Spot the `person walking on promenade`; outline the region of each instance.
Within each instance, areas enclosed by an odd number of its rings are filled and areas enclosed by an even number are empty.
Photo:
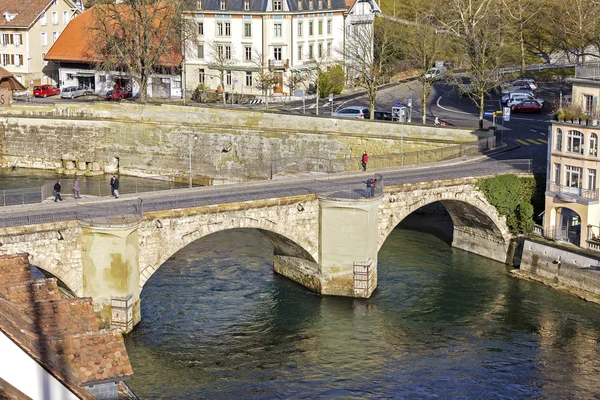
[[[366,151],[364,151],[361,162],[362,162],[363,171],[366,171],[367,167],[368,159],[368,155]]]
[[[80,183],[78,177],[75,177],[73,184],[73,195],[74,199],[81,199],[80,194]]]
[[[112,196],[114,196],[114,182],[116,178],[115,179],[115,175],[111,175],[110,182],[111,197]]]
[[[119,181],[118,177],[115,177],[113,182],[114,194],[115,198],[118,198],[119,196],[118,189],[119,191]]]
[[[59,180],[58,179],[56,183],[54,186],[54,191],[55,197],[54,202],[57,202],[57,200],[63,201],[62,197],[61,196],[61,185]]]
[[[370,198],[372,194],[372,180],[371,178],[367,178],[366,185],[366,189],[365,196],[366,198]]]

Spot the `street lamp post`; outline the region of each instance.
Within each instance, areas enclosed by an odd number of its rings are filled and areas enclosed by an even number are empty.
[[[189,137],[189,188],[192,188],[192,134],[189,134],[188,139]],[[194,140],[197,140],[198,137],[195,133],[193,136]]]

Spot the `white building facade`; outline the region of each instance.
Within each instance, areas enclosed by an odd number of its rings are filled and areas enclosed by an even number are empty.
[[[270,94],[292,95],[295,89],[305,89],[311,75],[318,67],[344,62],[345,31],[348,8],[344,0],[198,0],[196,9],[188,14],[195,21],[197,28],[196,42],[190,41],[186,47],[184,62],[184,78],[186,90],[190,92],[202,84],[206,90],[223,90],[230,93],[255,95]],[[293,74],[305,74],[304,86],[294,85]],[[267,89],[259,83],[266,74],[273,80]],[[220,71],[224,71],[222,83]]]

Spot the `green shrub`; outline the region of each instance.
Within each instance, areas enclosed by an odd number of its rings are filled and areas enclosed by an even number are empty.
[[[319,70],[319,93],[321,97],[325,97],[331,94],[340,94],[344,88],[344,74],[343,67],[339,64],[329,68],[327,71]]]
[[[545,187],[541,182],[541,177],[537,176],[533,178],[520,178],[515,175],[509,174],[479,180],[477,184],[478,188],[483,192],[486,198],[497,210],[500,215],[506,217],[507,225],[509,229],[513,234],[524,233],[530,233],[533,229],[534,223],[533,219],[535,211],[535,205],[543,207],[543,194]]]

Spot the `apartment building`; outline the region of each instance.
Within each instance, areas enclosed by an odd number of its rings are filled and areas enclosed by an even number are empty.
[[[58,84],[58,72],[43,59],[47,52],[71,20],[80,13],[80,5],[69,0],[1,0],[0,5],[0,66],[12,73],[25,86],[44,83]]]
[[[186,46],[184,77],[186,90],[191,91],[201,84],[211,91],[220,88],[228,92],[247,94],[290,94],[294,88],[292,76],[296,74],[306,74],[305,78],[313,78],[317,67],[344,61],[345,32],[349,23],[374,23],[374,13],[381,12],[375,1],[313,0],[197,0],[195,9],[188,14],[194,20],[197,28],[197,37]],[[267,74],[272,82],[267,90],[259,83]]]
[[[598,185],[598,174],[600,170],[600,160],[598,150],[600,127],[598,123],[599,111],[598,99],[600,95],[600,63],[577,66],[575,78],[570,79],[572,85],[572,109],[582,113],[566,120],[553,122],[548,147],[547,183],[544,221],[545,235],[553,238],[567,241],[584,248],[600,250],[600,209]]]

